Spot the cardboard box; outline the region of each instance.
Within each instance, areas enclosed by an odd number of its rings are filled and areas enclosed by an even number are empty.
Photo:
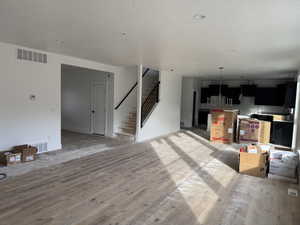
[[[267,161],[268,153],[266,152],[262,152],[259,146],[248,146],[247,148],[247,152],[240,152],[239,172],[243,174],[259,177],[266,177],[267,165]]]
[[[278,121],[285,121],[286,120],[286,116],[284,115],[279,115],[273,114],[273,120]]]
[[[297,173],[297,169],[299,162],[299,155],[293,152],[276,150],[271,150],[270,153],[270,164],[269,173],[275,175],[290,178],[296,178]]]
[[[34,161],[36,158],[37,148],[27,145],[21,145],[19,146],[15,146],[12,152],[15,153],[20,153],[21,155],[21,161],[24,162]]]
[[[0,160],[1,164],[2,164],[6,166],[12,165],[16,164],[21,163],[21,154],[19,153],[14,153],[7,151],[5,152],[1,152],[0,155]]]
[[[267,144],[270,142],[271,124],[270,122],[257,120],[258,119],[241,119],[240,118],[238,131],[239,135],[239,142],[242,143],[260,143]]]
[[[237,116],[238,112],[237,110],[228,110],[216,109],[211,111],[211,135],[210,140],[214,142],[229,144],[233,142],[234,142],[236,129]]]
[[[298,177],[294,178],[291,178],[282,176],[276,175],[269,173],[268,175],[268,179],[283,181],[285,182],[297,184],[299,183]]]

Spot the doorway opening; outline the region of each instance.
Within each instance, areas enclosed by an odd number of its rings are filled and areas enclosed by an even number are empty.
[[[61,127],[62,131],[61,133],[63,149],[71,150],[73,149],[88,148],[95,145],[105,144],[111,141],[110,139],[113,135],[113,79],[114,75],[111,73],[103,71],[99,71],[75,66],[62,64],[61,69]]]

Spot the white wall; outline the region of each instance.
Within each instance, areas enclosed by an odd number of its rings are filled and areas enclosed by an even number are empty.
[[[125,96],[134,84],[137,82],[138,68],[137,66],[130,66],[132,67],[121,68],[120,72],[123,76],[115,76],[115,83],[114,81],[115,87],[115,104],[113,105],[117,106],[118,104]],[[114,115],[114,131],[117,132],[121,132],[121,127],[123,126],[123,122],[127,120],[128,114],[130,112],[136,112],[136,107],[137,101],[136,103],[137,95],[137,90],[136,87],[133,91],[126,99],[117,111],[116,109]]]
[[[182,88],[181,107],[181,119],[180,121],[183,127],[192,127],[193,113],[193,100],[194,84],[194,80],[196,79],[192,78],[184,77],[182,80]]]
[[[295,107],[294,116],[294,129],[292,146],[292,150],[295,151],[300,151],[300,70],[298,71],[297,82],[297,86],[296,99],[295,103],[296,103]]]
[[[0,106],[0,150],[4,150],[16,145],[27,143],[34,143],[42,141],[48,141],[49,150],[61,149],[61,90],[61,64],[72,65],[97,70],[109,72],[114,74],[114,106],[124,96],[130,87],[136,80],[136,67],[124,68],[126,67],[118,67],[67,56],[50,53],[48,53],[48,64],[43,64],[27,61],[21,61],[16,59],[16,54],[18,46],[4,43],[0,43]],[[114,132],[118,128],[121,122],[126,119],[127,115],[123,114],[119,111],[114,111]],[[36,94],[36,101],[28,100],[31,94]]]
[[[91,88],[92,82],[96,82],[105,84],[108,73],[100,71],[90,70],[80,68],[64,66],[62,68],[61,93],[61,97],[62,105],[61,103],[62,117],[62,129],[76,132],[85,133],[91,133],[91,105],[92,101],[91,96]],[[107,104],[113,104],[112,102]],[[106,104],[104,101],[103,104]]]
[[[180,115],[181,93],[181,89],[182,77],[173,73],[165,71],[160,72],[160,79],[161,83],[160,90],[160,101],[155,109],[140,132],[137,138],[137,141],[142,141],[164,135],[174,132],[178,131],[180,128]]]

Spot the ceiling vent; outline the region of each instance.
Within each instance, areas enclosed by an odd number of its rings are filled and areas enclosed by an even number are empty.
[[[28,50],[22,49],[18,49],[17,52],[17,59],[21,60],[25,60],[30,61],[42,63],[46,64],[47,62],[47,54],[36,52]]]

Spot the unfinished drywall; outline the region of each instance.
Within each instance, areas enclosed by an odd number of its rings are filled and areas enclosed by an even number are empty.
[[[182,77],[174,73],[166,71],[161,71],[160,76],[160,82],[161,80],[160,89],[160,101],[154,110],[144,126],[141,130],[137,138],[137,141],[142,141],[153,138],[159,136],[178,131],[180,128],[180,115],[181,93],[181,89]]]
[[[131,86],[136,80],[136,67],[118,67],[77,58],[45,52],[48,56],[48,60],[47,64],[17,59],[17,50],[20,46],[13,45],[5,43],[0,43],[0,66],[1,70],[0,75],[1,79],[0,86],[0,102],[1,106],[0,115],[1,120],[0,131],[0,150],[8,149],[15,145],[27,143],[32,143],[47,142],[49,150],[61,149],[61,68],[61,64],[73,65],[75,66],[108,72],[114,74],[114,83],[111,88],[114,88],[114,106],[124,96]],[[120,125],[120,123],[126,119],[127,115],[115,110],[112,116],[114,117],[114,133]]]
[[[61,83],[61,97],[62,125],[62,129],[76,132],[85,133],[92,133],[91,120],[91,107],[92,101],[91,97],[92,87],[92,83],[94,82],[106,84],[106,78],[109,73],[101,71],[90,70],[82,68],[74,67],[64,65],[62,66]],[[107,104],[113,104],[112,102]],[[103,104],[106,104],[104,101]]]

